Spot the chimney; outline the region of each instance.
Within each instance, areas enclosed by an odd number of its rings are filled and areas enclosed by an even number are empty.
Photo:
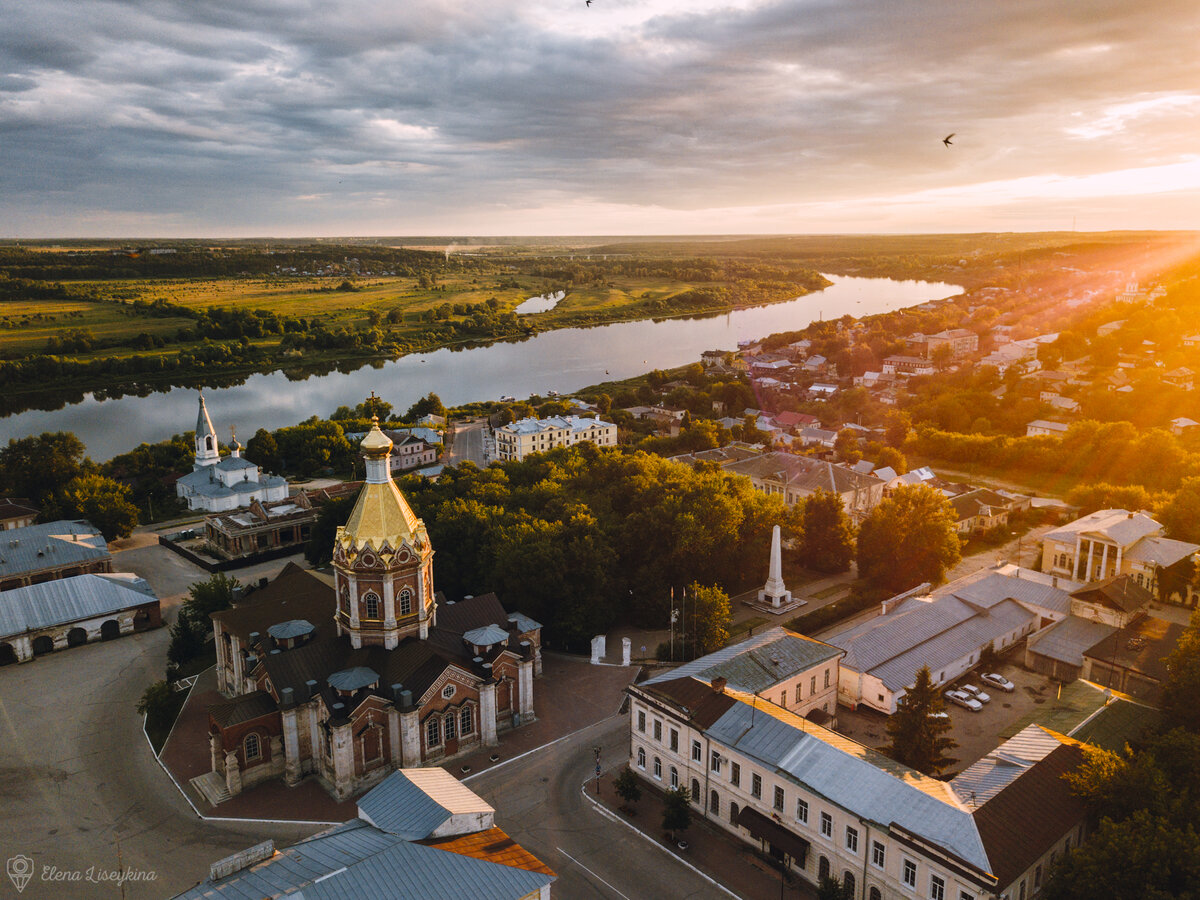
[[[390,685],[391,694],[393,701],[399,703],[403,691],[403,687],[402,683],[394,683]]]
[[[318,681],[311,679],[305,681],[308,699],[311,699],[317,692]]]
[[[413,702],[412,691],[405,689],[400,692],[400,702],[402,709],[408,710],[412,708]]]
[[[294,705],[294,693],[292,687],[284,687],[281,691],[281,706],[285,708],[289,708]]]
[[[712,680],[711,686],[714,691],[718,693],[724,693],[727,683],[727,679],[721,675]]]

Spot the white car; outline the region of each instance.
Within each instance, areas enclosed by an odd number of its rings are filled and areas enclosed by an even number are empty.
[[[1011,693],[1015,691],[1015,685],[1005,677],[997,673],[986,673],[981,675],[981,680],[990,686],[1001,690],[1007,693]]]
[[[959,706],[974,712],[980,712],[982,709],[982,704],[977,700],[971,697],[967,694],[957,690],[949,690],[944,693],[944,697],[951,702]]]
[[[960,685],[959,690],[983,704],[990,702],[990,695],[984,692],[978,687],[972,684]]]

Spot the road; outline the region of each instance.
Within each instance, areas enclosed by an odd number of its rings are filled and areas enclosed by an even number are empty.
[[[490,439],[486,420],[481,419],[453,423],[454,433],[453,440],[445,456],[445,465],[452,466],[465,461],[473,462],[482,468],[489,464],[485,452],[485,441]]]
[[[642,900],[646,898],[708,898],[728,896],[674,858],[627,827],[600,814],[582,794],[581,787],[594,772],[593,746],[602,747],[602,764],[606,770],[624,764],[628,757],[628,719],[617,715],[508,765],[465,780],[467,785],[497,809],[497,824],[554,870],[560,878],[553,886],[553,895],[578,900]]]

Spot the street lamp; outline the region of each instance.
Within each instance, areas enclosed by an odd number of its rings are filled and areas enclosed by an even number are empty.
[[[1019,569],[1021,563],[1021,548],[1022,534],[1017,531],[1012,531],[1010,534],[1017,537],[1017,542],[1016,563]]]
[[[596,792],[599,797],[600,794],[600,784],[601,766],[600,762],[601,758],[601,747],[597,745],[592,748],[595,760],[595,782]]]

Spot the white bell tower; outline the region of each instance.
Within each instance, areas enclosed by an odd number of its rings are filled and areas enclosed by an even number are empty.
[[[208,413],[202,393],[199,397],[199,409],[197,423],[195,431],[195,452],[194,471],[208,466],[214,465],[220,462],[220,456],[217,436]]]

